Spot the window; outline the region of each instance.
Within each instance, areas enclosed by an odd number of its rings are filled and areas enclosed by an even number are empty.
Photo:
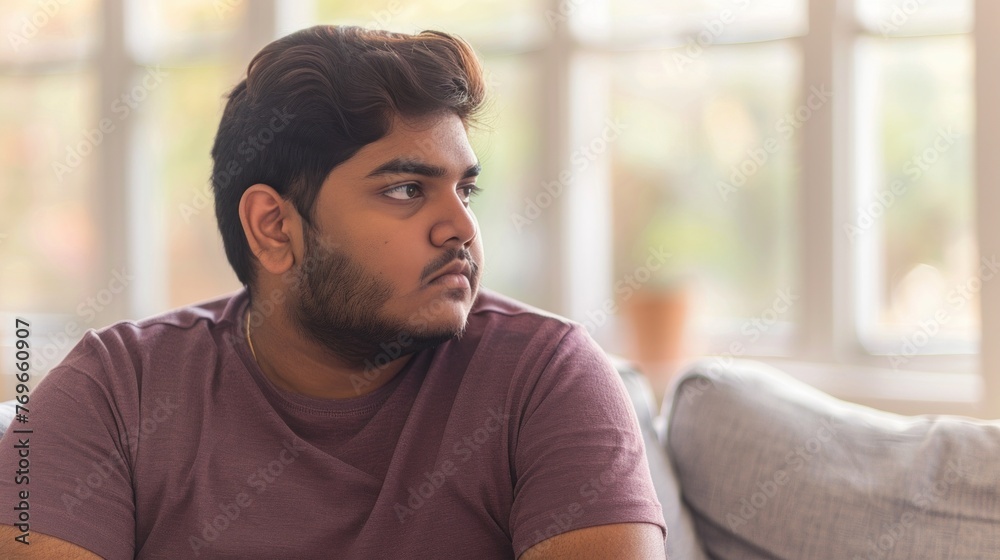
[[[483,193],[474,204],[485,236],[487,286],[580,321],[612,352],[637,352],[635,326],[648,314],[674,313],[674,322],[644,323],[647,334],[665,338],[690,316],[691,353],[764,359],[835,394],[898,410],[1000,414],[1000,352],[978,342],[1000,337],[1000,322],[984,311],[1000,306],[1000,286],[988,282],[1000,250],[1000,230],[986,207],[1000,207],[1000,195],[988,190],[1000,177],[987,163],[1000,148],[1000,113],[988,100],[1000,98],[1000,83],[978,69],[1000,66],[1000,7],[982,2],[935,0],[659,0],[558,0],[381,2],[369,5],[341,0],[197,1],[86,0],[47,10],[37,2],[17,0],[0,14],[8,45],[0,54],[3,189],[0,193],[0,312],[31,318],[43,349],[35,369],[48,370],[87,328],[159,312],[238,289],[216,231],[209,181],[210,148],[227,89],[237,82],[253,52],[275,37],[315,23],[346,23],[409,31],[438,27],[466,37],[483,57],[494,100],[471,139],[484,165]],[[12,320],[3,320],[0,337],[6,356]]]
[[[861,339],[872,352],[900,356],[889,359],[890,366],[900,364],[913,353],[975,353],[979,327],[979,290],[972,281],[978,269],[972,160],[974,126],[972,2],[929,3],[919,8],[887,2],[857,2],[862,30],[856,38],[856,112],[857,182],[855,214],[844,229],[857,258],[857,322]]]
[[[614,235],[615,279],[627,278],[643,267],[650,252],[663,248],[670,256],[641,289],[691,291],[697,313],[695,330],[716,342],[743,337],[742,323],[771,306],[777,296],[798,297],[796,195],[800,119],[795,113],[799,93],[801,56],[798,46],[778,33],[779,39],[742,44],[698,45],[697,33],[680,47],[615,55],[610,112],[629,129],[611,149]],[[798,310],[791,304],[761,329],[759,340],[782,338],[786,345]],[[623,290],[622,305],[628,305],[632,292]]]

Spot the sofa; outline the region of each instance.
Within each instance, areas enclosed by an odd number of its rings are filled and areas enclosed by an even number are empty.
[[[650,470],[668,527],[667,555],[670,560],[937,560],[1000,559],[1000,463],[1000,423],[945,416],[903,417],[840,401],[769,367],[750,362],[735,362],[723,368],[717,360],[695,364],[676,378],[660,412],[656,410],[647,380],[624,360],[615,363],[631,399],[644,437]],[[0,435],[14,417],[14,402],[0,403]]]
[[[881,560],[1000,559],[1000,423],[953,416],[904,417],[841,401],[770,367],[751,362],[734,362],[725,366],[718,360],[700,362],[677,376],[658,415],[653,411],[647,385],[640,375],[623,364],[618,366],[631,396],[644,433],[651,470],[669,529],[667,550],[670,560],[801,560]]]

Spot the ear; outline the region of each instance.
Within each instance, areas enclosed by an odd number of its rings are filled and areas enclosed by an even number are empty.
[[[302,247],[302,239],[301,218],[291,202],[284,199],[270,186],[263,184],[254,184],[245,191],[240,201],[239,212],[241,223],[251,251],[257,258],[263,268],[271,274],[279,275],[291,269],[295,262],[297,253]]]

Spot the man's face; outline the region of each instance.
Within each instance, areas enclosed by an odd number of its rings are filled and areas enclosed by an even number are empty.
[[[477,221],[468,204],[478,173],[478,164],[461,119],[449,113],[417,119],[396,118],[388,135],[362,148],[356,155],[335,168],[327,177],[315,202],[314,229],[305,231],[305,253],[298,267],[299,281],[290,300],[291,311],[302,331],[344,358],[361,363],[380,352],[379,343],[413,339],[402,348],[404,354],[440,343],[462,333],[478,290],[483,254]]]

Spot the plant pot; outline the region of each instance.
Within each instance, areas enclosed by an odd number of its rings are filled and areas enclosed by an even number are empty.
[[[649,381],[659,404],[671,380],[688,357],[688,327],[692,305],[692,291],[685,283],[672,286],[644,288],[634,293],[631,298],[622,305],[629,331],[628,338],[629,358],[637,364]]]

